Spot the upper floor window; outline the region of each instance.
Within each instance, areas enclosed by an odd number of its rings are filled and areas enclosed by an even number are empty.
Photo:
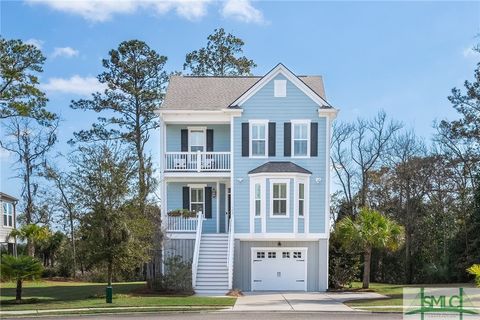
[[[190,210],[197,213],[200,212],[205,213],[204,210],[204,188],[190,188],[191,195],[190,198]]]
[[[13,204],[5,202],[4,201],[2,205],[3,213],[3,225],[9,227],[13,227]]]
[[[189,128],[189,142],[190,152],[195,152],[200,151],[202,152],[206,150],[206,130],[203,128]]]
[[[267,124],[266,120],[261,122],[254,122],[250,123],[250,144],[251,144],[250,148],[251,152],[250,156],[255,157],[267,157]]]
[[[271,217],[289,217],[288,208],[288,180],[284,182],[272,182],[271,187]]]
[[[293,122],[292,120],[292,127],[293,135],[292,143],[293,157],[306,157],[309,155],[310,139],[309,125],[308,121],[303,121]]]

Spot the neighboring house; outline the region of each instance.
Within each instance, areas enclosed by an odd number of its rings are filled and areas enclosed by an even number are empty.
[[[15,198],[0,191],[0,211],[1,215],[0,234],[0,246],[4,249],[8,250],[9,253],[14,254],[16,253],[16,243],[14,238],[8,238],[9,233],[16,227],[16,205],[19,200]]]
[[[337,112],[325,99],[323,83],[321,76],[297,76],[280,63],[263,77],[249,76],[229,77],[171,76],[163,105],[159,111],[161,134],[161,179],[162,217],[167,239],[164,243],[163,252],[165,258],[177,255],[192,263],[193,287],[198,294],[223,294],[233,288],[249,291],[280,290],[323,291],[328,287],[329,193],[330,170],[329,151],[331,126]],[[174,211],[182,208],[201,213],[202,219],[174,216]]]

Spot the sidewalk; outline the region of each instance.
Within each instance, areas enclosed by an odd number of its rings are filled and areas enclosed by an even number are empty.
[[[24,310],[20,310],[0,311],[0,316],[13,315],[34,315],[54,313],[54,314],[63,313],[84,313],[89,312],[94,313],[98,312],[121,311],[133,311],[137,310],[146,311],[190,311],[213,310],[229,310],[233,307],[215,306],[146,306],[144,307],[108,307],[86,308],[57,309],[46,309]]]

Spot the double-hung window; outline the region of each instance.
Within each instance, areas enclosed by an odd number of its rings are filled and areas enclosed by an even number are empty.
[[[7,202],[3,202],[2,206],[3,212],[3,225],[7,227],[13,227],[13,204]]]
[[[189,128],[189,143],[190,151],[193,152],[201,151],[202,152],[206,150],[206,130],[203,128]]]
[[[305,184],[303,183],[299,183],[298,186],[298,216],[300,217],[304,217],[305,213]]]
[[[197,213],[200,212],[204,213],[204,188],[190,188],[191,195],[190,196],[190,210]]]
[[[271,183],[271,217],[289,217],[288,202],[288,181],[282,182],[277,182],[275,181]]]
[[[309,153],[310,145],[310,140],[309,121],[302,121],[292,121],[292,143],[293,157],[308,157]]]
[[[261,215],[262,200],[261,197],[262,197],[261,193],[261,184],[259,183],[255,183],[254,188],[255,188],[254,193],[254,203],[255,217],[260,217]]]
[[[249,154],[253,157],[267,157],[267,123],[269,122],[264,121],[258,122],[251,122],[250,127],[251,133],[250,131],[251,154]]]

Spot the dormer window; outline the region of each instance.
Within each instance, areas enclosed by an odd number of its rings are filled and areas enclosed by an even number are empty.
[[[274,97],[286,97],[286,85],[287,81],[285,80],[274,80]]]

